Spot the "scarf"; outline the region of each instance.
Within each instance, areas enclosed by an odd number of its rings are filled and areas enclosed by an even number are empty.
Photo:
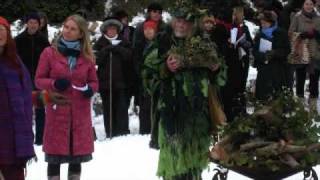
[[[276,22],[273,26],[266,28],[262,28],[261,32],[262,30],[262,32],[267,38],[272,39],[273,37],[273,33],[278,27],[278,26]]]
[[[119,39],[118,38],[118,33],[116,36],[112,38],[107,36],[108,35],[105,35],[103,36],[111,42],[113,40]]]
[[[304,10],[302,10],[302,14],[306,17],[310,19],[312,19],[316,16],[316,12],[314,10],[311,12],[307,12]]]
[[[58,41],[58,51],[62,54],[68,58],[68,63],[70,70],[73,70],[76,64],[77,58],[79,57],[81,49],[81,45],[79,40],[75,41],[67,41],[62,38],[61,37]]]

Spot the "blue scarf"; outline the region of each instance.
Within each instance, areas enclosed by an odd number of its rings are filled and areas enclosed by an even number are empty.
[[[81,45],[79,40],[75,41],[67,41],[65,40],[61,37],[58,41],[58,49],[60,53],[61,53],[68,58],[68,63],[70,70],[73,70],[76,64],[77,58],[79,57],[81,49]]]
[[[261,30],[264,35],[268,38],[272,39],[273,37],[273,33],[278,27],[277,23],[274,24],[274,25],[268,28],[262,28],[262,30]]]

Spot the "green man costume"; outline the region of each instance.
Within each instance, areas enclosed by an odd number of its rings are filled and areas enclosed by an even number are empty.
[[[208,166],[209,160],[208,156],[209,146],[213,143],[212,133],[212,121],[210,115],[208,95],[210,87],[215,87],[216,89],[224,83],[223,79],[225,74],[223,62],[218,56],[213,43],[203,39],[199,39],[200,36],[195,36],[183,38],[176,37],[173,32],[160,35],[148,51],[143,66],[143,78],[145,87],[152,97],[152,118],[154,123],[159,121],[158,141],[160,148],[160,154],[157,175],[162,177],[166,180],[187,179],[194,180],[201,179],[201,171]],[[166,62],[169,55],[175,55],[180,62],[181,66],[177,72],[171,72],[168,68]],[[220,64],[219,70],[213,71],[209,68],[212,64]],[[175,18],[183,18],[189,21],[184,14]]]

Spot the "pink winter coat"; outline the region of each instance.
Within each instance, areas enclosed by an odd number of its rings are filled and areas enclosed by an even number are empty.
[[[94,149],[93,141],[93,135],[91,119],[90,100],[82,95],[81,92],[70,87],[61,94],[65,95],[71,101],[70,105],[55,105],[49,102],[46,106],[46,118],[43,145],[43,149],[45,153],[53,155],[69,155],[71,151],[73,155],[86,155],[92,153]],[[86,59],[81,55],[77,60],[75,68],[71,71],[70,70],[67,62],[67,58],[62,55],[52,47],[47,47],[41,54],[35,77],[35,83],[38,88],[52,91],[56,91],[53,86],[54,81],[59,78],[67,78],[74,86],[82,87],[87,84],[92,88],[95,93],[98,89],[98,83],[95,66],[93,62]],[[70,140],[73,139],[72,145],[73,149],[70,149]],[[71,134],[73,138],[69,138]]]

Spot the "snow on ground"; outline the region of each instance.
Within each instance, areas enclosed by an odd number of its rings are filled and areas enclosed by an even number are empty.
[[[160,180],[156,175],[159,152],[149,148],[148,144],[150,136],[132,135],[128,135],[99,142],[95,142],[95,151],[93,155],[93,160],[87,163],[84,163],[82,167],[82,180]],[[38,158],[38,162],[34,162],[28,166],[26,180],[46,180],[46,164],[44,161],[44,154],[42,153],[41,146],[35,146]],[[211,180],[214,174],[213,169],[217,166],[211,162],[209,169],[203,172],[203,180]],[[231,171],[228,173],[228,180],[247,180],[251,179]],[[67,180],[67,165],[62,165],[61,172],[61,180]],[[287,180],[299,180],[303,179],[302,172],[296,175],[286,179]],[[320,175],[319,165],[316,169],[317,173]]]
[[[139,119],[130,108],[129,112],[130,116],[129,126],[131,134],[126,136],[118,137],[111,139],[105,139],[102,114],[97,116],[94,114],[93,124],[95,128],[98,139],[95,143],[95,151],[93,154],[93,160],[83,164],[82,173],[82,180],[160,180],[156,175],[159,151],[150,149],[148,145],[150,136],[146,136],[138,135],[139,123]],[[44,154],[42,151],[42,146],[35,146],[38,161],[30,164],[27,168],[27,175],[26,180],[43,180],[47,179],[46,171],[47,165],[44,161]],[[211,163],[208,169],[203,171],[203,180],[211,180],[214,173],[215,164]],[[228,180],[247,180],[250,179],[234,172],[230,171],[228,175]],[[17,21],[12,25],[13,35],[14,37],[24,29],[19,27],[19,21]],[[51,41],[56,33],[59,31],[59,27],[49,26],[49,37]],[[62,165],[61,170],[61,180],[67,180],[67,165]],[[250,67],[248,82],[256,78],[256,69]],[[131,22],[132,26],[144,20],[143,15],[140,15]],[[299,180],[303,179],[302,172],[285,180]],[[253,35],[257,28],[257,27],[250,23],[248,23],[251,34]],[[100,35],[99,28],[96,28],[96,36],[91,38],[95,39]],[[169,21],[170,17],[169,15],[165,15],[165,21]],[[318,165],[315,170],[320,174],[320,169]],[[102,22],[98,22],[100,26]]]
[[[139,120],[130,107],[129,111],[130,117],[129,127],[132,134],[126,136],[116,137],[112,139],[105,139],[105,136],[102,115],[96,116],[93,120],[98,139],[95,143],[95,151],[93,154],[93,160],[87,163],[84,163],[82,167],[82,180],[161,180],[156,175],[159,151],[151,149],[148,144],[150,137],[149,135],[138,135],[139,124]],[[45,180],[47,177],[46,172],[47,165],[44,161],[44,154],[42,151],[42,146],[35,146],[36,153],[39,160],[30,164],[27,168],[27,175],[26,180]],[[214,168],[216,168],[215,164],[211,163],[208,169],[204,170],[202,176],[204,180],[211,180],[214,174]],[[228,180],[248,180],[251,179],[231,171],[229,171]],[[67,165],[63,164],[61,168],[61,180],[67,180]],[[286,179],[287,180],[299,180],[303,179],[303,174],[299,173]],[[250,68],[249,79],[256,79],[256,71],[254,68]],[[320,176],[320,167],[316,166],[316,171]]]

